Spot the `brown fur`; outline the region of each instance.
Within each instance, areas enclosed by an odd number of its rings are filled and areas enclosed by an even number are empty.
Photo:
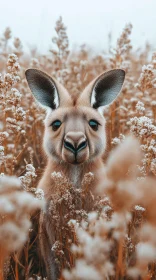
[[[81,184],[84,174],[89,172],[93,172],[95,177],[93,191],[98,182],[98,173],[103,165],[103,161],[102,158],[106,148],[106,143],[105,120],[102,114],[99,113],[98,108],[108,105],[115,99],[119,92],[123,83],[124,77],[124,71],[119,69],[110,71],[103,74],[89,84],[87,88],[78,97],[73,99],[64,88],[58,82],[39,70],[31,69],[26,72],[27,80],[32,91],[36,98],[42,103],[47,106],[48,101],[46,99],[46,95],[52,99],[53,104],[49,103],[48,107],[56,107],[55,109],[50,111],[47,115],[45,122],[44,149],[48,157],[48,162],[43,175],[39,183],[38,187],[44,189],[45,197],[48,206],[50,201],[57,191],[60,191],[52,186],[51,173],[55,171],[63,173],[75,188],[81,188]],[[40,241],[41,251],[46,265],[48,280],[55,280],[60,278],[60,272],[55,260],[55,256],[51,249],[51,248],[55,242],[55,225],[51,223],[51,217],[47,208],[47,210],[41,214],[40,223]],[[61,121],[61,126],[54,132],[52,128],[52,123],[57,120]],[[99,124],[96,132],[89,124],[90,120],[96,120]],[[65,146],[66,140],[69,147],[74,147],[78,150],[75,154]],[[85,142],[86,145],[79,152],[78,147]],[[58,93],[59,104],[53,101]],[[50,95],[50,90],[53,94]],[[95,96],[92,95],[96,92]]]

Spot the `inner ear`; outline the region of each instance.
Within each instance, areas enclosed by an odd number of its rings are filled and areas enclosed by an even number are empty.
[[[27,69],[25,73],[27,81],[31,91],[38,102],[45,106],[49,107],[52,109],[56,109],[59,105],[59,96],[55,81],[49,76],[45,73],[39,70],[35,69]]]
[[[124,81],[125,75],[125,71],[121,69],[113,69],[115,70],[111,70],[99,76],[96,80],[94,84],[92,89],[91,100],[91,106],[95,109],[97,109],[102,106],[105,106],[113,102],[118,95],[121,90]]]

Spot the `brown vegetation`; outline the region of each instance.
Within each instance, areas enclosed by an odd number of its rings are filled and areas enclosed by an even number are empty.
[[[94,54],[85,45],[81,46],[77,52],[70,51],[67,33],[61,18],[56,23],[56,37],[52,39],[54,45],[46,55],[41,55],[35,50],[31,50],[30,54],[26,54],[19,38],[12,39],[10,28],[6,29],[0,40],[0,199],[0,279],[43,279],[46,275],[38,247],[37,219],[38,213],[30,215],[35,209],[42,207],[44,194],[40,189],[36,190],[36,186],[46,164],[46,159],[42,152],[43,122],[46,112],[38,106],[28,89],[24,74],[27,67],[35,67],[47,72],[58,80],[68,89],[71,94],[76,95],[95,77],[106,70],[118,67],[123,68],[126,72],[126,80],[122,92],[116,102],[104,111],[107,122],[107,139],[108,145],[105,169],[98,172],[102,182],[97,188],[99,197],[95,199],[89,188],[90,183],[93,179],[93,174],[86,174],[83,182],[84,186],[83,190],[75,190],[61,174],[52,173],[54,184],[62,184],[62,191],[55,201],[51,201],[51,209],[55,214],[53,218],[56,222],[56,226],[64,228],[64,235],[60,236],[58,229],[58,240],[51,249],[58,252],[58,261],[63,258],[64,266],[63,277],[70,280],[139,279],[156,279],[156,211],[155,206],[156,188],[156,126],[156,54],[151,55],[151,50],[148,45],[142,50],[133,51],[131,44],[130,37],[132,26],[127,24],[118,40],[115,48],[110,47],[108,53]],[[67,264],[62,254],[64,247],[69,250],[70,260]],[[63,221],[57,218],[62,212],[63,208],[65,213]],[[89,212],[85,204],[87,198],[89,205]],[[107,179],[103,180],[103,173],[107,174]],[[127,138],[126,134],[131,134],[135,135]],[[30,219],[33,223],[31,227]]]

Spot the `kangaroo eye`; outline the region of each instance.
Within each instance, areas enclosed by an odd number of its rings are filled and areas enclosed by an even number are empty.
[[[53,131],[56,131],[61,125],[62,124],[61,121],[57,120],[52,123],[52,127]]]
[[[90,120],[89,123],[90,127],[95,131],[99,130],[98,129],[98,125],[99,126],[98,122],[94,120]]]

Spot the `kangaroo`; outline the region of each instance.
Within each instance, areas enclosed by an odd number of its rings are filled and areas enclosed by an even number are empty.
[[[120,69],[111,70],[100,75],[89,84],[79,96],[73,97],[68,92],[56,79],[37,69],[28,69],[26,72],[26,78],[31,91],[34,96],[40,104],[49,108],[45,121],[45,130],[43,142],[43,146],[47,156],[48,161],[43,175],[39,183],[38,187],[43,189],[47,205],[56,191],[51,184],[51,173],[55,171],[63,173],[69,180],[75,188],[80,188],[83,176],[88,172],[93,172],[95,177],[94,186],[96,186],[95,180],[98,183],[98,171],[103,165],[102,157],[106,150],[106,142],[105,119],[103,115],[104,108],[113,102],[117,97],[121,90],[125,76],[124,70]],[[45,262],[48,280],[56,280],[60,278],[60,272],[55,261],[55,256],[51,249],[55,241],[55,233],[54,235],[55,226],[50,222],[51,218],[47,210],[41,214],[40,223],[40,241],[41,253]]]

